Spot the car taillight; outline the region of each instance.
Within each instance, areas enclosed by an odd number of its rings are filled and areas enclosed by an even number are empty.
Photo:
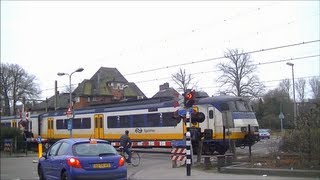
[[[71,166],[71,167],[78,168],[82,168],[82,167],[79,160],[76,158],[70,157],[72,158],[68,158],[67,160],[67,164]]]
[[[119,167],[124,165],[125,163],[125,158],[124,157],[120,157],[119,162],[118,160],[118,165]]]

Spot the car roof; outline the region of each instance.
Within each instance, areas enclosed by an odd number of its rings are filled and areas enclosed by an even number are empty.
[[[62,139],[59,141],[67,141],[73,144],[83,142],[87,142],[94,141],[106,143],[111,144],[109,141],[100,139],[94,139],[90,138],[92,139],[84,138],[70,138],[66,139]]]

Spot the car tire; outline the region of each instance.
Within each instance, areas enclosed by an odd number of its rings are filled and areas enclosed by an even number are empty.
[[[41,165],[40,166],[39,164],[38,169],[39,180],[45,180],[45,179]]]
[[[63,171],[61,175],[61,180],[68,180],[68,177],[66,171]]]

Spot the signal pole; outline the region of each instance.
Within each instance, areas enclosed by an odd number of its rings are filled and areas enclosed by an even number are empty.
[[[191,142],[190,125],[190,114],[189,110],[191,109],[187,109],[186,112],[186,131],[187,129],[186,134],[186,170],[187,176],[190,176],[191,174]]]
[[[191,145],[192,147],[191,140],[190,125],[191,119],[192,107],[195,102],[195,91],[187,90],[184,94],[184,104],[186,112],[186,170],[187,176],[190,176],[191,174],[191,163],[192,159],[191,150]]]

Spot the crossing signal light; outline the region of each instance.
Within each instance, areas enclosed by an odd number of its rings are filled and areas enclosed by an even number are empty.
[[[199,108],[198,106],[194,106],[192,110],[193,110],[191,117],[191,122],[194,123],[201,123],[205,120],[205,116],[204,113],[200,112],[199,113]]]
[[[191,122],[193,123],[197,123],[195,122],[201,123],[205,120],[205,116],[204,113],[200,112],[196,112],[198,113],[193,113],[191,117]]]
[[[184,104],[186,108],[189,108],[193,106],[195,102],[195,93],[194,89],[193,91],[188,90],[190,91],[185,92],[184,95]]]

